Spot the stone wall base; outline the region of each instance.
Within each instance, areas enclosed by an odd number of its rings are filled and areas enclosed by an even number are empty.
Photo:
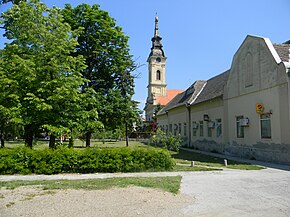
[[[238,144],[234,142],[226,144],[220,144],[213,141],[203,140],[199,140],[192,143],[191,148],[203,151],[225,154],[225,155],[238,157],[247,159],[256,160],[267,162],[279,163],[280,164],[290,165],[290,144],[277,144],[259,143],[251,145],[244,145]]]

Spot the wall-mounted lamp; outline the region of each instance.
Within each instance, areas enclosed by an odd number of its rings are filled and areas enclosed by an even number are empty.
[[[206,114],[204,114],[203,119],[205,121],[209,121],[210,120],[208,115]]]

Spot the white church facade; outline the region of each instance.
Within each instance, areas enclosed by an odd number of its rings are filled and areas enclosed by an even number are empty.
[[[197,80],[186,90],[179,93],[171,100],[157,113],[156,117],[159,128],[165,132],[175,135],[181,135],[184,141],[183,145],[191,148],[245,158],[252,159],[290,164],[290,48],[289,41],[281,44],[274,44],[267,38],[252,36],[248,35],[245,39],[235,54],[232,61],[230,69],[206,81],[202,80]],[[153,89],[150,94],[155,94]],[[149,75],[150,73],[150,61],[149,63]]]

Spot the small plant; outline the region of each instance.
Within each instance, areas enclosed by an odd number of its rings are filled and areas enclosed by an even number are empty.
[[[169,135],[167,135],[162,131],[159,129],[158,129],[155,135],[151,137],[150,143],[154,145],[155,146],[166,148],[167,150],[174,151],[178,152],[181,145],[182,140],[181,140],[180,136],[173,136],[172,133],[169,133]]]

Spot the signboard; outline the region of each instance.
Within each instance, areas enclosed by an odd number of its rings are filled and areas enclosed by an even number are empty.
[[[260,114],[263,113],[265,108],[264,109],[264,105],[260,103],[256,103],[256,113]]]

